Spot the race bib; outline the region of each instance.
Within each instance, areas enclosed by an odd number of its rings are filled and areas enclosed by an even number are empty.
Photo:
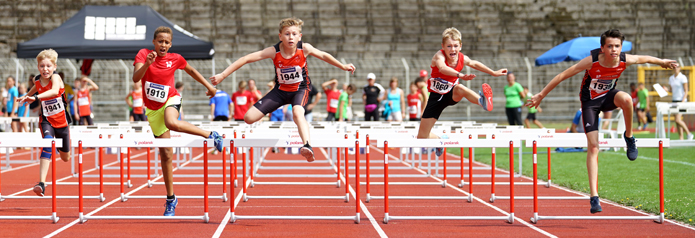
[[[457,83],[458,85],[458,79],[454,82],[450,82],[446,80],[439,78],[430,78],[430,87],[429,89],[437,93],[441,94],[445,94],[449,92]]]
[[[295,66],[290,68],[276,69],[276,71],[278,78],[278,82],[281,84],[294,84],[299,83],[303,80],[302,69],[302,68],[298,66]]]
[[[64,111],[63,103],[62,98],[58,97],[58,98],[42,101],[41,102],[43,114],[46,117],[52,116]]]
[[[329,104],[331,108],[337,108],[338,106],[339,100],[337,99],[331,99],[330,102],[330,104]]]
[[[245,96],[237,96],[235,102],[238,105],[246,105],[247,103],[247,97]]]
[[[89,105],[90,104],[89,102],[89,98],[87,97],[81,97],[79,98],[78,99],[78,105],[81,106]]]
[[[165,103],[167,101],[169,92],[170,86],[167,86],[149,82],[145,82],[145,89],[146,97],[150,100],[161,103]]]
[[[418,108],[417,106],[413,105],[414,106],[409,106],[408,108],[409,114],[415,114],[419,113]]]
[[[137,99],[133,99],[133,107],[142,107],[143,105],[143,99],[141,98]]]
[[[590,86],[592,91],[594,91],[598,93],[601,93],[609,90],[612,89],[613,85],[613,80],[593,80]]]

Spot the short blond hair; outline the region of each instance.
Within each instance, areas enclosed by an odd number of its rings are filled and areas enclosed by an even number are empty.
[[[451,28],[447,28],[442,34],[442,44],[444,44],[448,38],[449,39],[455,40],[462,44],[461,35],[460,31],[453,27],[449,27]]]
[[[283,29],[287,27],[294,26],[298,27],[300,32],[301,33],[304,22],[301,19],[294,17],[290,18],[286,18],[281,20],[279,26],[279,32],[282,33]]]
[[[49,59],[53,64],[57,66],[57,62],[58,54],[55,50],[51,49],[47,49],[42,51],[37,55],[36,60],[37,58],[37,63],[45,59]]]

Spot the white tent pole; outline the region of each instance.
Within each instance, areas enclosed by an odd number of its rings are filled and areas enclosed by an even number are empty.
[[[77,78],[77,70],[76,68],[69,59],[64,60],[67,62],[69,66],[72,70],[73,74],[73,80]],[[64,79],[63,79],[64,81],[66,80]]]
[[[533,93],[534,92],[532,86],[533,88],[532,81],[532,66],[529,61],[528,57],[524,57],[524,60],[527,67],[527,75],[528,79],[527,86],[529,90],[529,92]]]

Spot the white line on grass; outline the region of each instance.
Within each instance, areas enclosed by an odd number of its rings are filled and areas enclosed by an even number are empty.
[[[695,168],[695,164],[681,161],[677,161],[665,159],[664,158],[664,162],[680,164],[691,166],[694,166]],[[643,159],[647,160],[656,161],[658,162],[659,160],[658,158],[654,158],[643,156],[638,156],[639,159]],[[615,152],[607,152],[610,154],[621,155],[625,156],[624,155],[623,153]]]
[[[557,238],[558,237],[533,225],[527,222],[522,219],[515,216],[514,219],[519,222],[540,233],[545,235],[549,237]],[[510,214],[496,206],[492,205],[477,197],[473,194],[472,198],[483,204],[508,216],[511,215]],[[470,194],[451,184],[447,183],[447,186],[466,195]],[[427,174],[426,172],[414,166],[413,169],[423,174]],[[439,182],[444,182],[437,177],[430,175],[429,177],[433,178]],[[384,151],[373,145],[371,146],[381,153],[384,153]],[[404,161],[399,161],[406,166],[410,166],[410,164]],[[389,154],[389,157],[394,158],[392,159],[398,160],[399,158]],[[481,165],[480,162],[474,162]],[[451,153],[446,153],[449,154]]]

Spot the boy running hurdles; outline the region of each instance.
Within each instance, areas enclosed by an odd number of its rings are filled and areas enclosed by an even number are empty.
[[[65,162],[70,161],[70,134],[68,125],[69,115],[66,111],[65,104],[66,100],[64,92],[64,84],[61,77],[54,73],[57,67],[56,63],[58,55],[56,51],[52,49],[48,49],[40,52],[37,56],[38,69],[40,74],[35,77],[33,86],[26,95],[17,99],[19,104],[30,103],[35,101],[40,102],[41,112],[39,113],[41,134],[43,138],[57,138],[62,139],[62,147],[57,149],[60,153],[61,159]],[[43,197],[45,190],[45,182],[49,167],[51,162],[52,148],[48,147],[42,150],[40,158],[40,181],[34,186],[33,190],[38,196]]]
[[[206,96],[214,97],[216,90],[198,71],[188,64],[181,55],[174,53],[167,53],[172,45],[172,32],[170,28],[161,26],[155,30],[153,42],[154,50],[144,49],[140,50],[134,60],[134,71],[132,79],[134,83],[141,83],[143,88],[143,99],[146,109],[147,119],[156,138],[170,138],[170,130],[196,135],[214,140],[214,146],[218,151],[222,151],[222,137],[216,132],[205,131],[187,122],[178,120],[181,103],[181,97],[179,93],[174,87],[174,74],[177,69],[182,69],[197,81],[207,88]],[[167,193],[164,216],[174,216],[176,207],[178,202],[174,194],[172,161],[173,153],[172,148],[160,148],[162,172]]]
[[[615,89],[618,79],[623,71],[632,64],[643,64],[647,63],[659,65],[665,68],[671,68],[678,67],[677,61],[642,55],[631,55],[621,52],[624,36],[619,30],[613,29],[602,33],[600,41],[602,47],[592,50],[590,55],[553,78],[541,92],[528,99],[526,105],[530,107],[538,107],[545,96],[564,80],[575,75],[581,71],[585,71],[580,91],[580,97],[584,130],[587,138],[587,167],[589,180],[591,213],[602,212],[599,200],[597,188],[598,172],[598,132],[599,122],[598,117],[600,111],[611,111],[619,107],[623,110],[625,121],[625,131],[623,136],[627,146],[627,156],[630,161],[634,161],[639,154],[635,144],[635,139],[632,134],[632,126],[633,108],[631,96],[627,93]]]
[[[311,81],[308,75],[306,56],[311,55],[320,59],[343,70],[354,72],[356,68],[351,64],[342,64],[329,54],[301,41],[303,21],[296,18],[287,18],[280,21],[279,37],[280,42],[271,47],[247,55],[237,60],[221,73],[210,78],[214,85],[221,83],[225,78],[246,64],[265,59],[272,59],[275,67],[276,75],[275,80],[276,84],[273,89],[257,102],[253,106],[244,116],[244,120],[248,125],[258,121],[265,115],[288,103],[292,104],[293,117],[304,145],[300,150],[301,155],[305,157],[309,163],[314,161],[314,154],[311,145],[308,124],[304,116],[305,108],[310,88]]]
[[[422,115],[417,138],[422,139],[428,138],[433,139],[441,138],[430,131],[445,108],[456,104],[465,97],[471,103],[479,105],[489,112],[493,109],[492,98],[492,90],[488,84],[484,83],[482,86],[482,90],[477,93],[459,83],[459,79],[466,80],[471,80],[477,76],[473,74],[467,75],[459,72],[466,66],[491,75],[496,77],[506,75],[508,69],[502,69],[494,71],[478,61],[472,60],[467,56],[460,52],[462,43],[461,38],[461,34],[457,29],[452,27],[445,30],[442,35],[442,49],[438,51],[433,57],[431,63],[431,77],[428,81],[428,90],[430,93],[424,111]],[[435,154],[440,157],[444,152],[444,148],[436,148]]]

